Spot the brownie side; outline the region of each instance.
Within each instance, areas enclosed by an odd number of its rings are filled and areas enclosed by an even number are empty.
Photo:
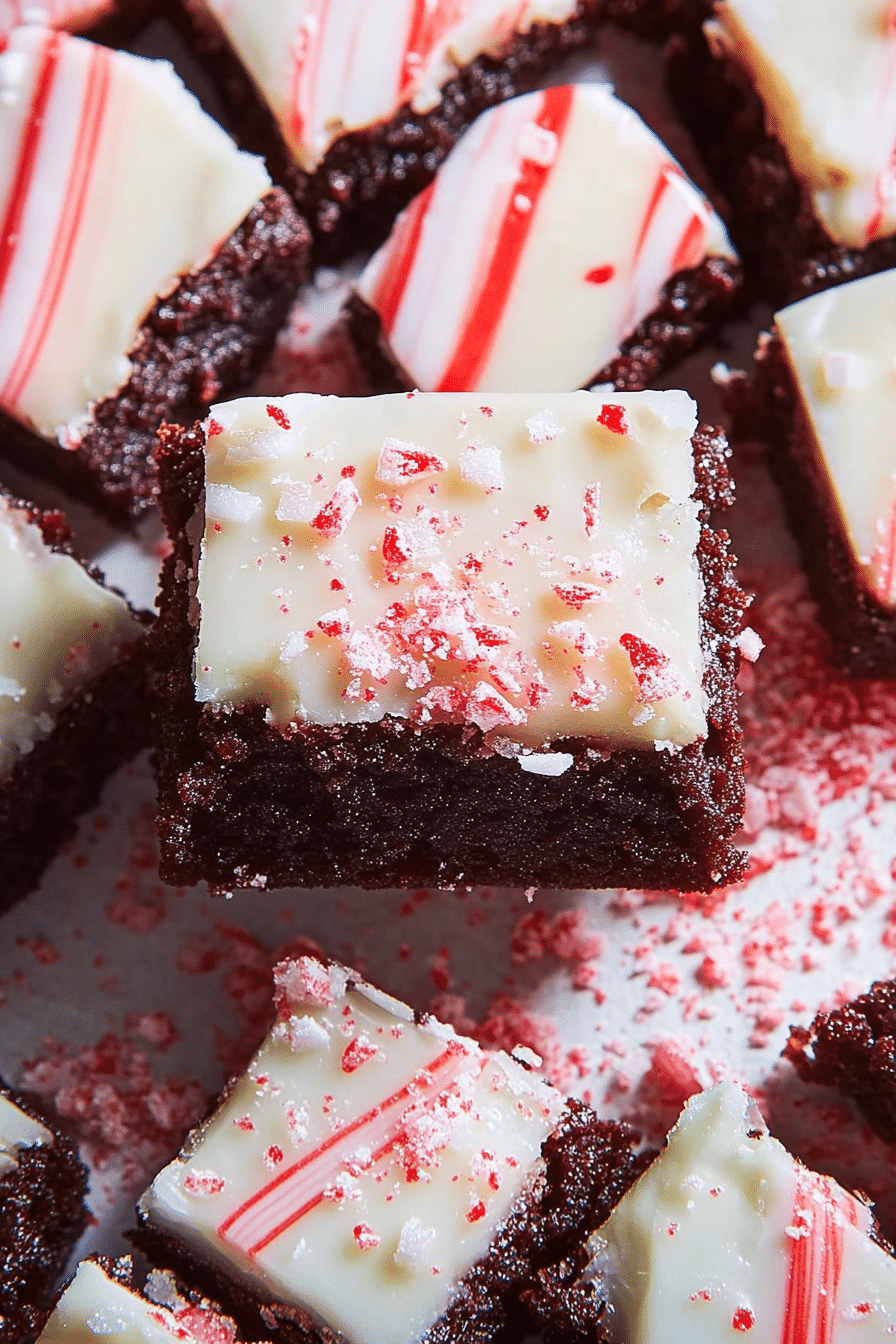
[[[424,1344],[452,1344],[461,1339],[490,1344],[510,1344],[535,1329],[544,1330],[547,1339],[573,1339],[565,1313],[573,1306],[584,1337],[601,1340],[602,1334],[585,1334],[600,1318],[604,1305],[593,1298],[592,1290],[573,1286],[588,1261],[586,1242],[649,1163],[652,1156],[633,1152],[637,1136],[626,1126],[613,1121],[601,1121],[585,1103],[570,1100],[559,1123],[542,1147],[545,1168],[534,1186],[518,1200],[484,1256],[456,1286],[449,1308],[424,1336]],[[179,1239],[151,1227],[142,1215],[130,1239],[154,1265],[171,1269],[187,1283],[225,1303],[247,1337],[280,1340],[288,1344],[336,1344],[336,1335],[300,1309],[258,1299],[245,1285],[198,1256]]]
[[[805,1081],[839,1089],[855,1101],[870,1126],[887,1143],[896,1143],[896,980],[874,982],[869,991],[838,1009],[817,1015],[809,1028],[791,1027],[788,1044],[783,1052]]]
[[[640,37],[652,40],[663,40],[671,35],[697,28],[706,19],[711,17],[714,7],[714,0],[604,0],[603,14],[606,20]]]
[[[158,426],[165,420],[186,424],[203,415],[210,402],[237,393],[251,382],[273,345],[299,285],[306,277],[309,242],[308,230],[285,193],[276,188],[261,199],[207,265],[184,276],[172,294],[158,300],[146,318],[128,355],[133,367],[129,380],[117,393],[93,405],[89,425],[75,450],[63,449],[0,412],[0,452],[23,469],[58,484],[74,497],[84,500],[118,526],[128,526],[155,502],[156,481],[151,452]]]
[[[678,272],[663,285],[656,307],[621,344],[612,359],[587,380],[587,384],[612,384],[617,391],[642,391],[654,377],[673,366],[715,334],[722,321],[737,314],[742,286],[741,268],[736,261],[713,256],[694,268]],[[355,292],[345,305],[344,316],[358,359],[375,393],[412,390],[412,383],[391,356],[378,314]]]
[[[485,745],[480,729],[467,725],[416,726],[391,715],[375,723],[325,726],[297,723],[282,732],[266,724],[264,705],[213,709],[194,702],[191,672],[198,617],[191,589],[195,580],[204,460],[202,430],[164,428],[159,449],[163,506],[174,549],[163,570],[159,640],[162,666],[155,711],[163,878],[176,884],[207,880],[212,888],[357,885],[370,888],[491,883],[556,887],[635,886],[703,891],[733,880],[743,871],[743,855],[729,843],[740,822],[743,802],[742,747],[736,715],[736,647],[744,599],[734,577],[726,536],[703,522],[697,551],[705,587],[700,609],[709,731],[707,739],[673,754],[651,750],[602,751],[588,738],[567,738],[555,744],[574,756],[575,767],[556,777],[536,776]],[[730,498],[724,435],[703,428],[694,438],[700,498],[705,512]]]
[[[742,438],[754,437],[766,444],[769,465],[782,493],[788,524],[798,543],[811,591],[831,641],[831,656],[838,666],[856,676],[896,676],[896,610],[884,606],[872,593],[855,556],[820,449],[780,338],[772,337],[763,341],[749,385],[735,384],[732,389],[737,432]]]
[[[84,1204],[89,1176],[69,1138],[49,1122],[47,1115],[32,1104],[30,1099],[14,1092],[0,1080],[0,1093],[53,1132],[54,1142],[20,1149],[16,1166],[0,1174],[0,1344],[29,1344],[44,1326],[69,1255],[88,1222]]]
[[[780,307],[816,291],[896,265],[896,236],[878,240],[861,249],[834,244],[818,220],[808,192],[794,176],[782,143],[767,130],[763,103],[741,70],[730,59],[714,57],[700,29],[672,38],[667,49],[666,77],[669,91],[695,142],[714,183],[727,201],[732,241],[739,252],[756,297]]]
[[[485,109],[535,88],[556,60],[588,43],[597,30],[604,0],[577,0],[575,14],[564,23],[536,23],[527,34],[514,36],[499,56],[480,55],[442,88],[442,101],[428,113],[416,113],[407,103],[388,121],[343,135],[330,148],[318,168],[310,174],[297,166],[276,122],[216,20],[195,0],[176,0],[175,9],[181,31],[213,79],[224,106],[228,129],[242,146],[265,157],[271,176],[290,192],[314,233],[314,264],[336,264],[355,252],[371,251],[384,240],[397,213],[431,182],[436,170],[466,128]]]
[[[4,912],[36,886],[44,869],[75,830],[78,817],[98,802],[102,787],[111,774],[150,743],[149,695],[152,673],[151,643],[149,636],[124,646],[113,664],[89,682],[59,714],[51,732],[32,747],[0,781],[0,913]],[[54,550],[71,555],[69,527],[60,511],[42,512],[26,502],[14,501],[31,522],[40,527],[45,543]]]

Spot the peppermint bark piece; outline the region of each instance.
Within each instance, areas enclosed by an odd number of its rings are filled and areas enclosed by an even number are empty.
[[[896,32],[887,0],[830,0],[821,23],[814,0],[795,0],[785,5],[769,5],[760,0],[719,0],[702,36],[693,32],[673,42],[670,81],[678,105],[717,184],[730,205],[733,238],[762,297],[779,306],[830,284],[881,270],[896,264],[896,207],[892,162],[896,131]]]
[[[129,1257],[114,1261],[98,1257],[83,1261],[59,1298],[40,1336],[40,1344],[92,1344],[97,1337],[112,1337],[121,1344],[171,1344],[172,1339],[190,1344],[240,1344],[234,1321],[221,1313],[214,1303],[193,1294],[184,1295],[172,1274],[152,1270],[142,1291],[137,1286]]]
[[[821,616],[830,635],[835,662],[856,675],[892,675],[896,669],[896,458],[887,428],[896,422],[896,393],[892,373],[896,349],[896,271],[891,270],[829,289],[777,312],[772,337],[761,339],[752,383],[733,385],[741,435],[757,437],[768,445],[769,463],[781,486],[788,515]]]
[[[88,1221],[84,1200],[87,1189],[87,1173],[71,1141],[34,1108],[30,1101],[6,1086],[0,1078],[0,1341],[4,1344],[26,1344],[35,1338],[49,1311],[69,1255]]]
[[[170,881],[254,886],[487,882],[557,885],[713,886],[740,871],[741,857],[729,846],[743,797],[732,679],[742,604],[723,544],[702,517],[708,501],[727,498],[723,439],[696,429],[695,408],[684,393],[621,394],[612,401],[585,392],[550,396],[420,394],[357,400],[300,396],[216,406],[204,432],[163,436],[166,518],[176,551],[164,578],[162,645],[168,668],[157,715],[163,869]]]
[[[147,61],[44,28],[15,29],[0,59],[0,215],[4,220],[0,272],[0,451],[31,472],[42,474],[90,502],[121,525],[152,504],[155,486],[148,453],[161,420],[189,422],[215,397],[244,385],[267,351],[303,272],[307,233],[285,194],[272,191],[263,164],[240,151],[183,87],[168,63]]]
[[[432,179],[435,169],[476,115],[483,109],[532,88],[562,55],[590,41],[602,16],[603,0],[526,0],[510,7],[502,0],[394,0],[385,8],[375,0],[353,0],[337,5],[311,0],[278,0],[262,9],[251,0],[181,0],[180,15],[189,41],[208,69],[228,110],[229,127],[240,142],[266,158],[274,178],[290,190],[315,233],[315,260],[335,263],[354,251],[369,250],[383,240],[397,212]]]
[[[68,546],[68,531],[61,513],[45,513],[0,491],[0,850],[4,854],[0,884],[0,911],[30,891],[82,812],[94,804],[107,777],[148,743],[149,649],[145,638],[150,617],[134,612],[119,594],[109,589],[74,557]]]
[[[801,1166],[768,1132],[751,1099],[733,1084],[722,1084],[690,1100],[657,1161],[626,1195],[591,1242],[595,1257],[589,1272],[597,1297],[610,1302],[613,1337],[644,1344],[666,1341],[724,1341],[744,1335],[756,1344],[824,1339],[839,1344],[855,1339],[889,1340],[896,1326],[896,1263],[875,1239],[871,1209],[832,1181]]]
[[[141,1201],[139,1242],[158,1263],[176,1264],[187,1279],[214,1285],[249,1331],[282,1331],[278,1337],[374,1344],[453,1339],[471,1330],[484,1340],[521,1336],[526,1318],[519,1299],[541,1268],[564,1256],[583,1265],[584,1225],[571,1231],[556,1205],[578,1185],[589,1188],[594,1171],[580,1152],[582,1136],[601,1150],[597,1164],[607,1183],[596,1204],[609,1207],[639,1169],[623,1127],[602,1125],[580,1105],[567,1111],[558,1093],[504,1052],[490,1053],[361,981],[347,968],[304,956],[276,968],[278,1020],[245,1074],[229,1084],[217,1112],[191,1135],[181,1156],[163,1170]]]
[[[412,202],[360,276],[349,311],[356,345],[377,389],[416,388],[426,391],[571,391],[593,382],[634,390],[699,343],[731,309],[739,286],[740,269],[721,220],[652,131],[604,85],[579,84],[554,87],[511,100],[483,114],[449,155],[430,187]]]

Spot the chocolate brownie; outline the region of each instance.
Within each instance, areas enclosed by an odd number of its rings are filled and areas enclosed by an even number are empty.
[[[304,396],[216,407],[206,430],[214,471],[204,492],[205,431],[163,430],[159,455],[166,521],[174,548],[163,573],[160,649],[164,664],[156,717],[163,877],[177,883],[207,880],[213,887],[354,884],[370,887],[471,884],[710,888],[739,876],[744,859],[729,843],[742,815],[743,781],[733,682],[743,598],[734,580],[725,537],[708,526],[708,509],[730,498],[722,434],[695,429],[695,409],[684,393],[617,394],[614,403],[584,392],[554,397],[403,396],[355,401]],[[641,560],[627,571],[630,526],[642,539]],[[232,655],[215,641],[227,628],[244,632]],[[580,533],[581,557],[553,554],[555,527],[567,552]],[[205,499],[207,534],[197,603],[197,564]],[[693,587],[697,557],[703,591]]]
[[[896,37],[862,7],[847,1],[833,5],[820,26],[814,4],[758,7],[753,0],[725,0],[704,33],[697,30],[673,38],[667,52],[669,89],[716,185],[727,203],[731,234],[758,297],[779,306],[831,285],[896,265],[896,214],[893,207],[890,157],[896,117],[887,85]],[[810,62],[803,36],[808,29],[821,36],[823,70]]]
[[[149,649],[145,633],[150,617],[133,612],[121,596],[100,584],[100,576],[85,569],[71,554],[65,521],[60,513],[44,513],[0,491],[0,584],[5,598],[0,608],[0,756],[0,912],[30,891],[83,812],[96,803],[106,778],[148,743]]]
[[[896,1143],[896,981],[877,981],[866,994],[860,995],[840,1008],[818,1014],[809,1027],[791,1027],[789,1041],[784,1053],[805,1081],[839,1089],[855,1101],[869,1124],[887,1143]]]
[[[528,390],[570,391],[597,380],[631,391],[689,350],[731,311],[739,288],[740,269],[720,218],[648,126],[604,84],[559,85],[508,101],[482,114],[441,166],[432,185],[412,202],[360,276],[350,313],[356,346],[377,391],[418,388],[425,391]]]
[[[277,967],[277,1021],[245,1074],[231,1081],[213,1115],[189,1137],[184,1152],[159,1175],[141,1200],[137,1242],[156,1263],[174,1266],[186,1281],[210,1286],[250,1335],[313,1342],[341,1337],[379,1344],[414,1339],[441,1344],[471,1334],[484,1341],[517,1338],[538,1318],[556,1325],[559,1293],[587,1261],[584,1243],[646,1164],[632,1152],[633,1134],[622,1125],[600,1121],[584,1103],[568,1103],[534,1074],[526,1058],[489,1052],[366,984],[345,967],[306,956]]]
[[[385,238],[396,214],[431,181],[436,169],[471,121],[483,110],[533,88],[560,57],[589,43],[600,22],[602,0],[575,0],[553,5],[531,0],[516,9],[490,2],[422,7],[394,0],[386,20],[378,3],[327,8],[324,20],[312,28],[303,9],[284,5],[264,13],[264,40],[253,30],[263,20],[252,0],[225,7],[200,0],[180,0],[180,23],[189,43],[213,79],[227,111],[228,127],[241,144],[265,157],[273,178],[290,191],[314,233],[316,263],[335,264],[353,252],[371,250]]]
[[[71,1251],[88,1222],[84,1200],[87,1190],[87,1172],[70,1140],[28,1098],[14,1092],[0,1078],[0,1341],[4,1344],[30,1344],[44,1324]]]
[[[896,544],[893,473],[896,462],[885,427],[896,419],[896,397],[891,370],[896,353],[896,327],[891,316],[896,302],[896,271],[888,271],[814,294],[776,314],[774,334],[761,340],[752,377],[728,385],[738,436],[757,439],[767,446],[769,465],[781,488],[789,524],[800,546],[803,563],[838,665],[857,676],[893,676],[896,671]]]
[[[149,454],[155,431],[162,419],[189,422],[213,399],[247,384],[267,352],[305,270],[308,232],[283,191],[272,190],[262,164],[239,151],[180,84],[168,63],[148,61],[49,30],[17,28],[8,51],[0,55],[0,119],[10,157],[8,185],[2,204],[6,241],[0,268],[0,452],[28,471],[40,473],[89,502],[121,526],[153,503],[155,486]]]

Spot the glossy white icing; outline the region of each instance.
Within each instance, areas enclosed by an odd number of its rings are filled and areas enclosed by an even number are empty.
[[[18,1148],[53,1143],[53,1135],[45,1126],[23,1111],[5,1095],[0,1095],[0,1175],[17,1165],[17,1152]]]
[[[614,1337],[629,1344],[722,1344],[742,1336],[752,1344],[831,1344],[890,1339],[896,1330],[896,1263],[869,1235],[872,1224],[869,1208],[829,1179],[801,1167],[768,1132],[750,1098],[733,1084],[725,1083],[690,1099],[661,1156],[620,1203],[592,1242],[594,1258],[590,1271],[610,1293]]]
[[[789,360],[849,542],[870,590],[885,606],[896,606],[896,447],[887,428],[896,424],[896,269],[823,291],[776,313],[775,322]]]
[[[129,352],[141,323],[158,295],[169,292],[183,273],[205,264],[271,184],[260,161],[241,153],[185,89],[167,62],[148,61],[35,26],[16,29],[0,62],[0,406],[66,447],[74,447],[92,403],[117,391],[130,375]]]
[[[51,730],[60,711],[95,677],[113,663],[122,645],[143,636],[143,629],[121,597],[99,585],[72,557],[48,549],[38,528],[0,496],[0,779]]]
[[[834,241],[859,247],[896,231],[896,27],[891,0],[826,0],[820,9],[818,0],[722,0],[706,29],[712,47],[742,67],[764,103],[769,129],[781,140],[794,172],[810,194],[818,219]]]
[[[446,159],[430,188],[411,203],[358,280],[358,292],[380,317],[390,352],[412,385],[425,390],[570,391],[585,384],[616,352],[621,342],[656,305],[662,287],[675,272],[696,266],[709,255],[734,256],[721,221],[653,132],[604,85],[571,85],[551,88],[508,101],[482,114]]]
[[[263,6],[256,0],[192,0],[194,6],[212,11],[276,117],[285,140],[303,169],[313,170],[339,135],[388,119],[408,101],[416,112],[427,112],[440,101],[442,86],[479,54],[500,55],[516,32],[526,34],[535,23],[562,23],[576,11],[575,0],[391,0],[271,0]]]
[[[278,1020],[245,1074],[230,1087],[218,1112],[190,1136],[182,1156],[162,1171],[140,1203],[151,1225],[171,1233],[252,1286],[261,1297],[296,1304],[353,1344],[413,1344],[446,1311],[457,1283],[480,1257],[539,1167],[541,1144],[560,1118],[560,1095],[503,1053],[489,1054],[431,1018],[417,1024],[408,1008],[364,985],[352,986],[347,969],[304,957],[277,967]]]
[[[0,50],[5,46],[13,29],[21,25],[35,25],[68,29],[79,32],[111,14],[115,8],[115,0],[0,0]]]
[[[116,1281],[95,1261],[82,1261],[73,1280],[59,1299],[39,1339],[40,1344],[96,1344],[97,1339],[109,1339],[118,1344],[171,1344],[172,1340],[210,1344],[232,1344],[235,1334],[234,1322],[212,1310],[208,1304],[191,1304],[177,1293],[170,1275],[154,1272],[150,1276],[145,1297]]]
[[[547,396],[418,394],[359,399],[297,395],[276,400],[246,399],[213,408],[208,430],[206,526],[198,589],[201,618],[195,667],[196,697],[214,705],[261,701],[280,727],[297,717],[316,723],[375,721],[390,713],[422,723],[437,720],[469,723],[533,747],[567,735],[588,735],[611,745],[682,746],[705,733],[698,613],[701,583],[694,554],[699,534],[690,441],[697,409],[684,392],[613,395],[579,392]]]

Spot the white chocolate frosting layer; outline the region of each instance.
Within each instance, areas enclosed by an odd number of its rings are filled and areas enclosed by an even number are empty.
[[[695,554],[699,536],[691,444],[697,409],[684,392],[613,394],[579,392],[553,395],[412,394],[360,399],[296,395],[271,402],[250,398],[215,407],[208,425],[206,527],[197,589],[201,615],[195,670],[196,697],[215,706],[263,702],[273,724],[375,721],[390,713],[423,724],[435,720],[472,724],[533,747],[564,736],[591,736],[608,745],[676,748],[706,734],[698,608],[702,589]]]
[[[784,147],[794,173],[810,193],[818,219],[835,242],[859,247],[896,231],[896,175],[893,164],[896,147],[896,33],[891,0],[721,0],[706,30],[712,47],[742,67],[764,103],[768,126]]]
[[[177,1295],[171,1275],[156,1272],[150,1275],[147,1290],[154,1300],[149,1300],[110,1277],[101,1266],[92,1261],[82,1261],[71,1283],[60,1298],[39,1339],[40,1344],[96,1344],[97,1338],[111,1340],[118,1344],[171,1344],[172,1340],[210,1344],[232,1344],[235,1334],[234,1322],[203,1305],[194,1305]]]
[[[278,1021],[247,1070],[229,1089],[219,1111],[189,1137],[184,1153],[159,1175],[140,1203],[152,1226],[171,1233],[252,1286],[261,1297],[297,1305],[354,1344],[413,1344],[446,1311],[458,1281],[477,1263],[538,1168],[541,1145],[560,1117],[561,1096],[504,1053],[489,1054],[431,1018],[417,1024],[410,1009],[369,986],[351,981],[348,970],[304,957],[277,967]]]
[[[850,543],[871,592],[886,606],[896,606],[896,448],[890,428],[896,424],[896,269],[823,291],[777,313],[774,321],[785,348]]]
[[[571,85],[551,88],[508,101],[481,115],[447,158],[431,186],[400,215],[388,240],[369,262],[356,287],[362,298],[378,313],[390,351],[412,384],[424,390],[569,391],[582,386],[611,359],[622,341],[656,305],[662,287],[675,272],[699,265],[709,255],[734,257],[721,221],[653,132],[604,85]]]
[[[576,0],[428,0],[269,0],[263,5],[256,0],[192,0],[199,8],[206,7],[217,19],[276,117],[285,141],[302,167],[313,171],[337,137],[388,119],[408,102],[415,112],[427,112],[440,101],[442,87],[465,65],[481,54],[500,55],[516,33],[527,33],[535,23],[561,23],[576,10]]]
[[[12,31],[20,25],[35,25],[79,31],[86,28],[111,14],[115,8],[114,0],[15,0],[0,0],[0,49],[5,47]]]
[[[173,290],[182,274],[205,264],[271,184],[260,161],[242,153],[185,89],[167,62],[149,61],[41,28],[17,28],[0,64],[0,406],[65,447],[75,447],[92,403],[119,390],[132,370],[127,356],[141,324],[157,297]]]
[[[23,1111],[4,1095],[0,1095],[0,1175],[17,1165],[17,1152],[19,1148],[53,1143],[53,1135],[46,1127]]]
[[[595,1255],[590,1271],[609,1292],[615,1320],[614,1337],[630,1344],[723,1344],[743,1336],[753,1344],[831,1344],[890,1339],[896,1331],[896,1263],[869,1235],[873,1224],[869,1208],[829,1179],[803,1168],[767,1131],[757,1109],[736,1085],[725,1083],[690,1100],[659,1158],[619,1204],[591,1244]]]
[[[21,757],[52,730],[58,713],[93,679],[113,663],[123,645],[143,636],[143,628],[120,596],[102,587],[70,556],[52,551],[45,543],[38,527],[0,496],[0,778],[7,774]]]

